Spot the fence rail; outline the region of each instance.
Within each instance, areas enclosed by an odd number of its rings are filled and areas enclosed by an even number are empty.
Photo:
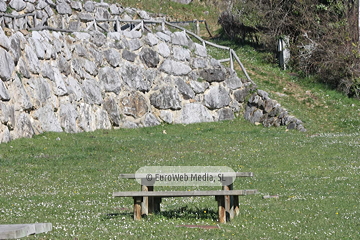
[[[110,22],[114,22],[114,30],[120,32],[122,27],[120,23],[134,23],[138,25],[133,27],[131,31],[135,31],[141,29],[141,31],[148,30],[146,31],[152,32],[151,29],[146,26],[146,24],[161,24],[162,28],[162,31],[165,31],[165,25],[184,31],[190,39],[189,35],[195,38],[202,43],[205,48],[207,45],[224,50],[229,51],[229,58],[219,60],[219,62],[230,62],[230,66],[231,70],[234,70],[234,59],[239,65],[244,74],[248,80],[250,82],[254,85],[256,85],[251,79],[242,63],[237,55],[234,50],[229,47],[222,46],[205,40],[196,34],[180,26],[176,25],[176,23],[188,23],[196,21],[199,22],[207,22],[204,20],[199,20],[179,22],[168,22],[164,20],[160,21],[154,20],[124,20],[117,17],[114,19],[99,19],[93,18],[87,19],[87,22],[91,22],[84,31],[54,28],[43,24],[47,21],[41,21],[40,24],[37,24],[35,13],[25,14],[16,16],[8,14],[0,13],[0,25],[4,28],[5,18],[10,18],[13,22],[13,26],[16,19],[25,18],[29,16],[33,17],[33,22],[29,23],[27,20],[26,27],[31,25],[32,23],[34,27],[25,28],[28,30],[36,31],[47,30],[63,32],[69,33],[78,32],[85,32],[89,31],[93,26],[96,31],[100,28],[104,31],[108,31],[98,23]]]

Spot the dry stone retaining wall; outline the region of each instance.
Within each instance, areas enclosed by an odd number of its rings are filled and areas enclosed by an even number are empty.
[[[272,104],[278,115],[271,114],[269,103],[264,105],[253,96],[251,102],[245,102],[252,86],[248,80],[240,79],[235,72],[225,67],[208,55],[206,47],[191,40],[185,32],[156,31],[148,32],[130,28],[102,33],[85,20],[98,16],[109,19],[115,15],[130,19],[137,17],[150,18],[146,12],[133,9],[125,9],[115,4],[97,3],[88,1],[84,3],[69,1],[33,1],[13,0],[8,3],[0,0],[0,13],[12,9],[12,14],[35,13],[35,19],[11,21],[5,17],[0,17],[0,88],[0,142],[7,142],[13,139],[31,136],[47,131],[75,133],[100,129],[146,127],[167,123],[191,123],[230,120],[246,109],[245,117],[253,122],[260,121],[267,125],[277,125],[266,122],[267,117],[280,119],[280,124],[296,122],[295,128],[300,129],[301,122],[277,117],[282,113],[287,116],[278,105]],[[39,21],[49,24],[53,27],[73,29],[73,33],[43,30],[29,32],[23,29]],[[259,117],[258,109],[265,112]],[[80,32],[86,28],[88,32]]]

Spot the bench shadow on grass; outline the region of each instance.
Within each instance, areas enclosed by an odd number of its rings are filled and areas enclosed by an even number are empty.
[[[154,214],[155,216],[164,217],[170,219],[178,219],[176,218],[183,219],[200,219],[204,220],[206,219],[216,221],[218,220],[218,213],[215,211],[211,209],[205,208],[199,209],[201,208],[190,208],[187,206],[179,208],[170,210],[161,211]],[[126,219],[133,218],[133,213],[131,209],[127,209],[129,210],[124,212],[109,213],[105,213],[101,215],[101,220],[104,221],[111,219]],[[148,217],[145,215],[141,217],[145,219]]]
[[[126,219],[131,218],[133,217],[133,213],[129,212],[122,212],[120,213],[106,213],[101,215],[101,217],[100,217],[102,221],[104,221],[112,219]]]
[[[207,219],[215,221],[218,219],[218,213],[215,211],[211,209],[205,208],[199,209],[201,208],[190,208],[187,206],[180,208],[158,212],[156,214],[164,217],[170,219],[178,219],[176,218],[183,219],[203,219],[201,220]]]

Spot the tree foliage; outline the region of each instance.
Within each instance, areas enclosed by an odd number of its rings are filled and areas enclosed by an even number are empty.
[[[293,69],[299,70],[308,75],[316,75],[319,80],[352,96],[360,97],[360,65],[358,20],[358,1],[352,0],[261,0],[257,1],[249,0],[234,0],[232,12],[224,12],[219,18],[219,22],[222,26],[225,33],[231,37],[245,41],[256,41],[267,50],[275,52],[277,39],[287,35],[290,40],[291,58],[291,65]]]

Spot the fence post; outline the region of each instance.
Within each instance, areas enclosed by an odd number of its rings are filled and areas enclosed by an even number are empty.
[[[119,32],[121,31],[121,26],[120,25],[119,18],[117,15],[116,20],[116,31]]]
[[[232,54],[232,50],[230,48],[229,52],[230,58],[230,67],[233,72],[234,69],[233,58]]]
[[[93,20],[93,26],[94,24],[95,31],[99,31],[98,30],[96,19]]]

